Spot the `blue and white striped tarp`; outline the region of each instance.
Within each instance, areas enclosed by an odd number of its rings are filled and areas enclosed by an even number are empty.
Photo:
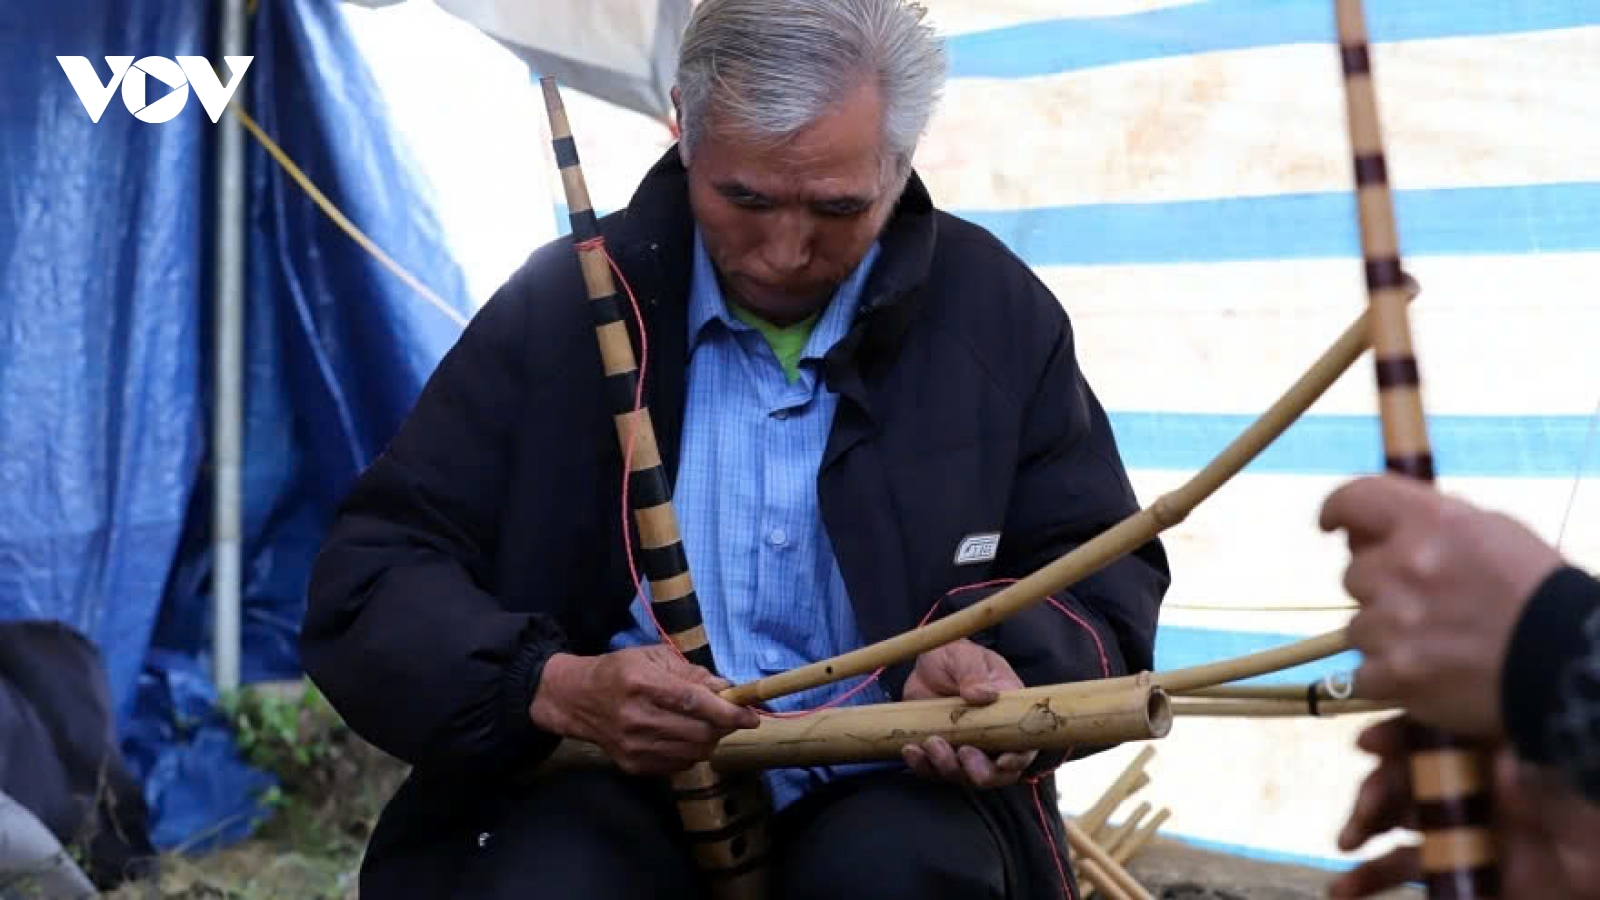
[[[1074,318],[1081,360],[1106,406],[1145,503],[1191,476],[1271,402],[1364,308],[1355,201],[1331,0],[934,2],[929,10],[951,35],[952,84],[918,164],[939,202],[989,227],[1039,272]],[[1600,4],[1589,0],[1505,3],[1368,0],[1367,15],[1403,255],[1425,290],[1412,312],[1442,487],[1521,517],[1589,564],[1600,562],[1600,507],[1582,490],[1567,517],[1574,486],[1600,468],[1589,446],[1600,389],[1600,300],[1600,134],[1589,98],[1600,96]],[[1230,657],[1339,627],[1350,614],[1303,610],[1349,603],[1341,590],[1344,545],[1314,526],[1320,501],[1343,480],[1379,469],[1382,450],[1370,356],[1365,357],[1267,453],[1167,536],[1176,578],[1157,643],[1161,669]],[[1369,763],[1350,748],[1361,719],[1277,721],[1180,718],[1151,765],[1152,785],[1138,798],[1173,809],[1169,832],[1266,856],[1340,865],[1335,837]],[[1067,812],[1091,804],[1137,747],[1083,763],[1063,777]],[[1300,684],[1357,662],[1348,654],[1262,680]]]

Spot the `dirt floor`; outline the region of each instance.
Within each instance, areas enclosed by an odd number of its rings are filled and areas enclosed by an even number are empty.
[[[404,766],[351,734],[316,693],[295,685],[249,695],[231,706],[244,749],[253,761],[278,773],[283,789],[272,800],[278,811],[255,838],[230,849],[196,858],[172,857],[163,860],[158,876],[144,882],[125,885],[108,896],[114,900],[352,900],[357,897],[355,878],[363,846],[382,804],[404,776]],[[1263,862],[1212,852],[1158,837],[1131,859],[1128,869],[1135,878],[1160,900],[1322,900],[1331,874],[1319,869]],[[1422,898],[1420,890],[1385,894],[1387,900]]]
[[[119,900],[169,900],[294,898],[298,900],[356,900],[354,873],[359,854],[327,854],[321,851],[308,852],[270,840],[260,840],[203,859],[171,862],[161,882],[126,886],[110,896]],[[1197,849],[1177,842],[1157,839],[1130,863],[1129,872],[1159,900],[1324,900],[1330,873],[1320,869],[1262,862]],[[1425,895],[1418,889],[1383,894],[1384,900],[1420,900]]]
[[[1326,898],[1331,873],[1323,869],[1258,861],[1202,850],[1174,841],[1157,838],[1129,863],[1129,872],[1155,896],[1167,900],[1309,900]],[[1380,895],[1385,900],[1420,900],[1426,894],[1419,889],[1405,889]]]

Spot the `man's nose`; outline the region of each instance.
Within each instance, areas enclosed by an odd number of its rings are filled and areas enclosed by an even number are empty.
[[[805,216],[795,213],[785,213],[778,216],[763,236],[760,252],[763,263],[774,274],[791,274],[805,268],[811,262],[812,244],[812,230]]]

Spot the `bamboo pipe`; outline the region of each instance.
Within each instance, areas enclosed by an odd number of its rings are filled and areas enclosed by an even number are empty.
[[[1114,860],[1084,832],[1079,824],[1070,819],[1064,819],[1063,824],[1071,847],[1083,858],[1080,862],[1080,868],[1091,868],[1104,877],[1096,879],[1103,888],[1114,885],[1134,900],[1154,900],[1151,894],[1140,885],[1122,865]]]
[[[1422,401],[1422,381],[1413,345],[1398,236],[1390,190],[1364,10],[1361,0],[1334,0],[1350,143],[1353,156],[1358,216],[1383,435],[1384,467],[1390,472],[1432,484],[1435,472]],[[1484,748],[1413,722],[1407,734],[1411,752],[1411,782],[1422,839],[1421,858],[1428,895],[1435,900],[1499,897],[1501,877],[1493,826],[1492,758]]]
[[[921,627],[860,649],[726,689],[721,696],[738,705],[752,705],[873,671],[900,662],[985,629],[1106,567],[1185,519],[1191,511],[1247,465],[1311,406],[1354,362],[1369,346],[1369,328],[1365,312],[1276,402],[1203,469],[1181,486],[1084,544],[979,603]],[[1414,297],[1421,289],[1407,276],[1407,288]]]
[[[1102,839],[1098,839],[1105,850],[1115,858],[1115,851],[1122,844],[1128,840],[1144,819],[1152,811],[1152,805],[1146,801],[1140,803],[1128,817],[1119,825],[1114,828]]]
[[[1309,688],[1315,688],[1319,702],[1329,702],[1356,698],[1353,693],[1347,697],[1330,696],[1321,682],[1316,682],[1308,688],[1295,685],[1247,685],[1227,684],[1187,691],[1176,695],[1188,698],[1277,700],[1306,702]]]
[[[776,768],[805,767],[900,759],[903,746],[940,735],[953,746],[972,746],[989,753],[1069,750],[1073,748],[1165,738],[1171,726],[1170,699],[1147,672],[1125,685],[1092,693],[1069,690],[1073,685],[1005,691],[992,705],[972,706],[957,697],[828,709],[801,718],[763,719],[758,728],[735,732],[720,741],[710,760],[710,767],[721,774]],[[538,770],[539,774],[569,769],[606,767],[613,764],[598,747],[578,741],[565,741]]]
[[[1319,702],[1316,712],[1312,712],[1304,700],[1243,699],[1239,700],[1175,699],[1172,704],[1174,716],[1199,717],[1239,717],[1258,718],[1281,717],[1323,717],[1380,712],[1396,709],[1394,705],[1359,699]]]
[[[1146,824],[1131,835],[1128,840],[1117,847],[1108,851],[1113,860],[1125,866],[1153,838],[1160,828],[1170,817],[1171,810],[1163,808]],[[1091,884],[1082,891],[1082,900],[1087,900],[1096,893],[1097,884]]]
[[[1083,889],[1082,896],[1086,898],[1092,895],[1097,890],[1109,900],[1134,900],[1134,896],[1123,889],[1113,877],[1089,860],[1075,857],[1073,865],[1088,883]]]
[[[1171,694],[1205,688],[1267,674],[1324,659],[1348,649],[1348,642],[1341,630],[1253,654],[1161,673],[1141,673],[1129,676],[1020,689],[1001,695],[1013,699],[1049,700],[1055,710],[1068,709],[1087,698],[1149,685],[1161,688],[1170,712]],[[712,756],[713,766],[721,770],[724,748],[736,747],[742,759],[761,755],[755,748],[774,738],[789,735],[784,723],[807,721],[814,725],[837,717],[874,718],[903,704],[886,703],[816,711],[802,720],[784,719],[764,719],[758,728],[734,733],[723,739]],[[569,739],[562,742],[535,772],[539,773],[575,768],[592,768],[613,765],[598,747]],[[956,697],[939,700],[908,701],[917,704],[944,704],[940,714],[947,717],[963,707],[978,711],[984,707],[969,707]],[[1146,737],[1164,737],[1169,724],[1157,730],[1158,721],[1152,712],[1152,732]],[[844,762],[879,758],[871,756],[838,758],[833,750],[828,758]]]
[[[1119,796],[1111,797],[1110,791],[1097,802],[1109,802],[1110,806],[1106,808],[1105,812],[1099,815],[1099,827],[1092,829],[1085,828],[1097,842],[1102,839],[1105,829],[1105,819],[1129,797],[1151,784],[1151,778],[1147,773],[1140,771],[1128,789]],[[1079,816],[1080,824],[1085,817]],[[1092,806],[1091,811],[1096,809]]]
[[[1136,854],[1145,847],[1171,815],[1171,810],[1163,808],[1142,828],[1136,832],[1123,844],[1112,851],[1112,858],[1121,863],[1126,863]]]
[[[1182,695],[1201,689],[1226,685],[1233,682],[1288,669],[1336,655],[1349,649],[1349,642],[1344,630],[1340,629],[1294,643],[1248,655],[1156,674],[1156,681],[1170,694]]]
[[[718,674],[705,630],[649,408],[643,402],[643,383],[620,299],[558,85],[547,76],[541,82],[554,152],[568,202],[573,244],[581,270],[607,387],[606,398],[624,459],[628,489],[624,495],[639,536],[641,567],[650,585],[650,608],[665,641],[689,662]],[[724,779],[703,763],[672,776],[671,784],[683,829],[692,846],[695,862],[711,883],[711,895],[718,900],[758,900],[765,896],[771,803],[761,778]]]
[[[1149,778],[1144,769],[1155,754],[1155,748],[1147,745],[1140,750],[1096,802],[1077,819],[1084,831],[1096,839],[1114,810],[1122,804],[1126,798],[1148,783]]]

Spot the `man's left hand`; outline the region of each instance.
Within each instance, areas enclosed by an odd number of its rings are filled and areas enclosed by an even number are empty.
[[[993,703],[1001,692],[1022,688],[1023,684],[1006,660],[998,654],[964,638],[921,655],[903,691],[905,701],[959,696],[968,703],[981,706]],[[1006,753],[993,757],[971,746],[954,748],[942,738],[934,737],[903,747],[902,756],[909,768],[921,776],[976,788],[996,788],[1015,784],[1036,757],[1038,752]]]

